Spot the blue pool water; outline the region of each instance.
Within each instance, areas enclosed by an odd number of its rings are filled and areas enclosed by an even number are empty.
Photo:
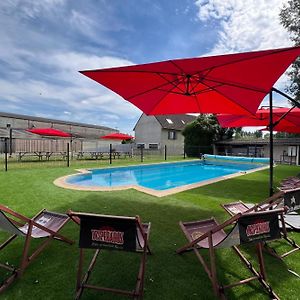
[[[191,184],[214,178],[261,167],[263,165],[250,163],[239,163],[202,161],[190,161],[188,162],[170,163],[139,166],[134,166],[114,168],[104,169],[93,169],[87,174],[81,174],[72,176],[67,179],[67,183],[90,187],[94,186],[99,187],[116,187],[132,185],[140,185],[140,186],[156,190],[166,190],[184,185]]]

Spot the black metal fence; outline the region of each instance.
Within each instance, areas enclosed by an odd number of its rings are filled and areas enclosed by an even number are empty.
[[[30,147],[13,149],[8,138],[2,138],[0,145],[0,162],[1,170],[8,171],[14,169],[25,169],[51,167],[71,167],[73,168],[98,167],[110,165],[130,164],[149,163],[163,161],[171,161],[189,158],[201,158],[202,154],[207,153],[212,153],[212,147],[187,146],[189,147],[164,145],[156,149],[146,149],[133,144],[111,144],[99,147],[94,147],[90,148],[84,147],[75,147],[69,141],[58,146],[48,148],[37,143],[33,148],[32,144]]]

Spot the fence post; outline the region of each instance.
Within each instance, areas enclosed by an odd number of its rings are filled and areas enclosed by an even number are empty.
[[[67,143],[67,167],[71,166],[70,165],[70,145],[71,144]]]
[[[70,143],[70,148],[71,156],[71,160],[73,160],[73,141],[71,136]]]
[[[109,163],[112,164],[112,144],[110,144],[110,146],[109,151],[110,149],[109,154]]]
[[[143,146],[141,144],[141,162],[143,162]]]
[[[166,162],[167,159],[167,145],[165,145],[164,150],[164,158]]]
[[[6,123],[7,130],[8,128],[9,138],[9,149],[8,147],[7,152],[9,152],[9,157],[13,156],[12,155],[12,128],[10,123],[8,123],[7,125]]]
[[[4,144],[5,160],[5,170],[7,173],[8,169],[8,162],[7,157],[8,159],[7,155],[8,157],[8,149],[7,138],[5,138],[4,140]]]

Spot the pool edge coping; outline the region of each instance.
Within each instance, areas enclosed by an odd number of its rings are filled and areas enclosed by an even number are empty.
[[[162,197],[174,194],[188,190],[204,186],[210,184],[229,179],[248,174],[258,171],[264,170],[269,168],[269,166],[262,166],[264,167],[257,168],[250,170],[246,171],[242,171],[235,173],[211,179],[206,180],[196,183],[184,185],[179,187],[173,188],[167,190],[159,191],[137,185],[130,185],[114,187],[95,187],[83,186],[72,184],[67,183],[66,180],[71,177],[82,174],[87,174],[92,172],[89,170],[98,169],[109,169],[106,167],[101,168],[79,169],[74,169],[79,173],[75,174],[72,174],[57,178],[53,182],[53,184],[59,187],[72,190],[102,192],[118,191],[132,189],[154,196],[158,197]],[[143,166],[147,165],[175,163],[173,162],[163,162],[157,163],[143,164]],[[129,166],[121,166],[117,168],[127,167]],[[140,165],[130,165],[133,166],[142,166]],[[193,161],[192,159],[187,161]]]

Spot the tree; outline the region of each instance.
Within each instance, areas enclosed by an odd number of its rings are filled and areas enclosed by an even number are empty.
[[[239,128],[235,128],[235,134],[234,138],[237,139],[241,139],[243,134],[242,127],[237,127]]]
[[[276,138],[299,138],[300,136],[300,134],[292,133],[282,132],[278,132],[273,136]]]
[[[254,133],[255,138],[262,138],[263,135],[261,130],[256,130]]]
[[[215,116],[211,114],[200,114],[196,120],[186,125],[186,126],[182,133],[185,138],[185,146],[186,152],[188,156],[199,156],[199,153],[212,153],[212,145],[215,141],[220,140],[227,139],[232,137],[234,131],[233,129],[221,128]]]
[[[122,140],[121,144],[133,144],[134,143],[133,139],[128,139],[130,140]]]
[[[281,24],[285,27],[290,34],[290,37],[293,42],[295,46],[300,46],[300,0],[289,0],[286,5],[284,5],[280,13],[280,20]],[[300,59],[298,58],[293,64],[291,69],[288,73],[291,81],[291,85],[286,90],[291,93],[295,98],[296,101],[300,102]]]

